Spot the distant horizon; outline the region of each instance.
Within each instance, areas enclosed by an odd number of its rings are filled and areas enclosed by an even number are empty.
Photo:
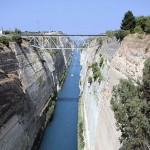
[[[78,0],[74,1],[64,0],[62,1],[58,0],[50,2],[49,0],[42,0],[44,1],[36,0],[28,1],[30,0],[23,1],[15,0],[13,1],[3,0],[1,1],[0,16],[1,19],[0,24],[0,29],[3,28],[3,30],[13,30],[17,28],[22,31],[36,32],[41,31],[61,31],[67,34],[97,34],[104,33],[108,30],[115,30],[119,29],[123,18],[125,13],[129,10],[133,12],[134,16],[150,16],[150,11],[149,7],[150,5],[150,1],[134,0],[133,1],[127,0],[118,1],[116,0]]]

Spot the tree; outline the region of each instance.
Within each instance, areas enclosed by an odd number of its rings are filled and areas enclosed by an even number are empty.
[[[137,150],[146,149],[150,144],[150,122],[149,118],[150,114],[150,57],[149,59],[145,61],[145,65],[143,71],[143,77],[142,84],[139,84],[135,85],[135,83],[131,80],[120,80],[119,84],[113,88],[113,94],[111,103],[115,116],[117,123],[116,123],[118,130],[120,130],[122,134],[120,138],[120,142],[123,144],[123,148],[127,150]]]
[[[138,16],[140,17],[136,17],[136,26],[140,26],[144,32],[145,30],[146,20],[147,20],[145,16]]]
[[[148,17],[147,18],[145,26],[145,32],[149,34],[150,34],[150,16]]]
[[[134,17],[132,12],[131,11],[127,11],[129,12],[126,12],[122,21],[121,28],[123,30],[130,30],[132,32],[135,27],[136,21],[135,22],[135,17]]]
[[[21,32],[19,29],[15,28],[15,32],[14,30],[15,34],[20,34]]]

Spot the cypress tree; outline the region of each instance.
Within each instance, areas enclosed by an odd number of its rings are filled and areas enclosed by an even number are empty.
[[[136,22],[135,18],[132,12],[131,11],[127,11],[129,12],[126,12],[122,21],[121,28],[123,30],[130,30],[132,32],[134,30]]]

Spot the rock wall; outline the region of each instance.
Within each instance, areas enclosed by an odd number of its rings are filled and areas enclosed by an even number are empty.
[[[81,91],[80,95],[83,102],[83,106],[82,109],[84,113],[84,117],[85,131],[84,133],[85,137],[85,150],[118,150],[121,146],[119,142],[120,132],[116,130],[115,121],[113,112],[110,107],[111,93],[113,86],[119,83],[120,78],[126,78],[131,77],[136,80],[137,78],[141,80],[142,74],[142,69],[144,65],[143,64],[146,58],[150,56],[150,35],[139,35],[135,34],[133,35],[129,35],[120,43],[114,38],[103,38],[103,43],[102,47],[97,50],[97,48],[87,49],[81,53],[81,67],[82,65],[81,74],[80,87]],[[90,67],[93,62],[99,62],[100,54],[105,58],[105,62],[101,68],[99,68],[103,76],[103,81],[99,84],[98,80],[94,81],[90,84],[88,82],[88,77],[93,75],[91,67]]]
[[[45,125],[48,108],[51,104],[52,99],[54,99],[57,91],[57,87],[60,88],[58,84],[61,77],[65,72],[68,66],[72,56],[72,50],[67,50],[67,53],[60,50],[56,52],[37,49],[30,47],[30,45],[27,41],[23,41],[20,47],[15,43],[9,43],[9,48],[4,46],[3,50],[0,50],[0,146],[2,150],[23,150],[34,149],[37,145],[39,137],[36,135],[41,135],[46,125]]]

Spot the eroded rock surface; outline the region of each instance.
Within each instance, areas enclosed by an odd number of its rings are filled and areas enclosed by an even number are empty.
[[[55,98],[55,94],[60,87],[58,83],[68,66],[71,59],[72,54],[72,50],[67,50],[67,53],[60,50],[56,52],[37,49],[30,47],[30,45],[27,41],[23,41],[20,47],[15,43],[10,43],[9,48],[5,47],[0,52],[0,115],[0,149],[5,150],[25,150],[33,148],[34,150],[33,143],[36,147],[38,143],[34,143],[38,139],[37,135],[41,135],[45,127],[46,118],[46,114],[48,110],[51,100]]]
[[[111,93],[113,86],[119,83],[120,78],[126,78],[130,77],[136,80],[142,78],[142,71],[144,64],[146,58],[150,57],[150,35],[144,35],[132,34],[134,35],[129,35],[120,43],[114,38],[107,38],[103,39],[103,43],[102,47],[97,50],[97,48],[89,49],[86,50],[81,53],[81,64],[82,68],[81,73],[80,87],[81,91],[81,99],[84,105],[82,110],[84,113],[85,133],[84,131],[85,139],[85,149],[90,150],[118,150],[121,146],[119,142],[120,132],[116,130],[115,120],[113,112],[110,107]],[[90,84],[88,82],[88,77],[93,75],[91,67],[90,68],[91,64],[95,62],[99,63],[100,54],[105,58],[105,62],[102,68],[98,67],[103,76],[103,80],[99,84],[98,79]]]

